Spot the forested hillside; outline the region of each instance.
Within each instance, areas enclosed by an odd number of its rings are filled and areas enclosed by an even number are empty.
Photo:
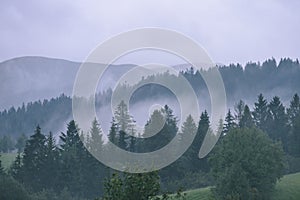
[[[290,100],[295,93],[300,93],[300,66],[298,60],[294,61],[288,58],[279,60],[278,64],[274,59],[269,59],[262,63],[249,63],[243,67],[239,64],[232,64],[228,66],[219,66],[220,72],[224,81],[227,97],[228,106],[232,108],[241,98],[247,103],[253,103],[258,94],[263,93],[266,99],[270,100],[275,95],[280,96],[283,105],[287,106]],[[42,126],[45,132],[53,131],[55,134],[62,129],[68,120],[72,118],[71,111],[71,97],[64,95],[47,100],[41,100],[24,104],[19,107],[13,107],[5,109],[0,112],[0,136],[8,135],[14,140],[23,133],[28,136],[36,125]],[[131,100],[132,107],[139,102],[145,102],[145,100],[156,100],[169,98],[169,102],[175,100],[174,96],[171,92],[164,88],[154,84],[149,84],[137,90],[134,94]],[[200,73],[209,73],[209,71],[197,71],[190,67],[180,73],[190,82],[196,93],[202,106],[202,110],[207,109],[209,113],[209,95],[205,84]],[[106,90],[98,93],[97,98],[97,106],[101,107],[109,104],[112,92],[109,88]],[[138,84],[142,83],[147,80],[164,79],[172,78],[175,79],[177,77],[168,73],[164,73],[159,75],[147,77]],[[125,91],[130,86],[124,86]],[[48,86],[43,89],[47,91]]]

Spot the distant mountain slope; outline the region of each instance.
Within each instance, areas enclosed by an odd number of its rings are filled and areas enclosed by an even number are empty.
[[[73,86],[77,71],[82,63],[59,59],[29,56],[27,57],[20,57],[5,61],[0,64],[0,96],[1,94],[0,103],[0,110],[13,106],[20,105],[24,102],[28,102],[41,99],[49,99],[53,97],[56,97],[63,93],[67,95],[71,95]],[[105,78],[102,85],[107,87],[121,76],[125,72],[135,65],[113,65],[107,70]],[[100,66],[105,67],[101,63]]]
[[[23,133],[28,134],[32,134],[35,127],[38,123],[42,127],[45,132],[52,131],[55,133],[65,128],[67,121],[71,119],[72,115],[71,105],[72,101],[70,97],[77,70],[81,64],[79,63],[62,60],[38,57],[24,57],[10,60],[0,64],[0,92],[1,96],[0,101],[0,136],[7,134],[11,135],[15,137]],[[278,64],[274,59],[269,59],[262,63],[249,63],[243,67],[238,64],[232,64],[228,66],[220,66],[219,69],[223,79],[226,91],[228,106],[232,107],[237,102],[241,99],[245,101],[251,108],[260,92],[269,100],[274,96],[279,96],[287,108],[292,97],[296,93],[300,94],[300,65],[298,60],[294,60],[288,59],[281,59]],[[135,119],[143,126],[143,122],[148,119],[148,109],[154,104],[167,104],[178,114],[174,95],[165,88],[150,84],[136,90],[130,101],[130,111],[133,111]],[[196,92],[199,99],[201,112],[206,108],[210,113],[209,100],[209,94],[199,71],[191,68],[180,72],[189,82]],[[110,125],[111,115],[110,105],[111,89],[97,95],[97,102],[99,115],[103,122],[102,126],[107,129]],[[113,65],[107,70],[101,85],[103,89],[108,88],[114,84],[127,71],[131,69],[135,65]],[[140,83],[147,80],[169,79],[178,77],[168,73],[164,73],[156,76],[145,77],[141,80],[137,77],[136,81]],[[124,92],[134,86],[124,86]],[[35,100],[49,99],[45,101],[35,101]],[[209,71],[202,71],[202,73],[209,73]],[[13,108],[10,105],[18,105]],[[26,103],[22,107],[22,102]]]

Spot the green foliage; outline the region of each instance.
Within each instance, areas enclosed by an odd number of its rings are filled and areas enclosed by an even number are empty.
[[[9,172],[10,175],[17,180],[21,180],[22,179],[21,175],[20,171],[21,173],[22,165],[22,160],[21,155],[19,152],[13,163],[10,167]]]
[[[103,200],[130,200],[128,199],[136,200],[134,199],[143,200],[148,200],[156,196],[160,190],[159,183],[159,177],[157,172],[152,172],[148,173],[144,173],[136,174],[125,173],[121,174],[121,176],[117,174],[113,174],[111,178],[105,182],[105,191],[104,195]]]
[[[296,200],[300,199],[300,192],[299,188],[300,182],[300,173],[295,173],[297,174],[292,174],[286,175],[276,183],[275,191],[271,194],[271,199],[274,200],[286,200],[284,199],[292,200]],[[187,200],[215,200],[215,198],[212,192],[210,191],[214,188],[209,187],[205,187],[207,188],[202,188],[193,190],[185,191]]]
[[[26,190],[23,185],[18,182],[11,177],[5,174],[0,174],[0,199],[7,200],[31,200],[31,199],[28,192]]]
[[[224,126],[223,133],[223,135],[226,135],[231,129],[236,127],[237,126],[235,122],[234,117],[232,114],[230,109],[229,109],[227,114],[226,114]]]
[[[26,144],[24,151],[22,160],[23,164],[17,177],[21,177],[20,181],[25,183],[28,186],[37,191],[43,187],[45,182],[44,176],[47,175],[47,171],[46,173],[44,166],[45,167],[44,163],[46,156],[46,150],[45,145],[46,141],[46,137],[42,134],[41,129],[39,126],[37,126],[35,132],[29,139]]]
[[[209,186],[214,184],[213,181],[211,174],[200,171],[201,172],[191,172],[184,168],[181,170],[185,170],[187,171],[184,171],[184,176],[183,178],[167,181],[161,182],[161,190],[164,191],[176,191],[181,188],[184,189],[193,189],[205,187]]]
[[[259,94],[257,102],[254,103],[255,107],[254,106],[253,116],[255,124],[258,128],[264,131],[268,131],[266,130],[266,126],[268,118],[268,103],[267,101],[262,94]]]
[[[300,182],[300,173],[295,173],[297,174],[291,174],[284,176],[281,180],[277,182],[275,189],[275,190],[271,196],[271,199],[274,200],[280,200],[285,199],[292,200],[296,200],[300,199],[300,192],[299,188]]]
[[[102,132],[100,125],[96,119],[94,119],[92,123],[92,127],[91,127],[89,140],[87,141],[87,145],[90,150],[92,150],[95,154],[99,154],[103,151],[104,147],[104,142],[102,136],[103,133]]]
[[[240,119],[239,123],[239,127],[243,128],[245,127],[250,128],[254,126],[254,125],[251,113],[249,108],[248,105],[245,105],[243,111],[243,112]]]
[[[285,144],[288,133],[287,126],[287,117],[285,112],[285,108],[280,100],[280,98],[276,96],[271,100],[271,101],[268,106],[269,108],[268,126],[268,130],[267,128],[270,137],[275,140],[281,140]]]
[[[257,129],[253,128],[250,129],[246,128],[241,129],[233,129],[228,134],[215,149],[210,158],[210,162],[212,169],[212,173],[216,182],[215,192],[217,197],[221,199],[231,198],[244,199],[263,199],[268,197],[273,189],[276,182],[282,175],[284,167],[283,156],[283,152],[279,144],[274,144],[264,133]]]

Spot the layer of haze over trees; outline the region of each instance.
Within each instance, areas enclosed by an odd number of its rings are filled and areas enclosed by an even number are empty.
[[[273,59],[269,59],[262,63],[249,63],[243,67],[238,64],[232,64],[228,66],[220,66],[219,69],[224,81],[226,92],[228,106],[232,108],[236,102],[242,99],[247,103],[251,103],[255,101],[256,96],[262,92],[269,101],[275,95],[280,96],[283,104],[287,106],[292,96],[296,93],[300,94],[300,69],[299,60],[281,59],[278,63]],[[64,125],[72,119],[71,107],[72,101],[70,97],[66,95],[62,95],[48,100],[29,102],[17,107],[12,107],[4,109],[0,112],[0,136],[9,135],[14,143],[20,135],[24,134],[28,136],[34,131],[34,127],[40,125],[47,132],[52,131],[55,133],[65,130]],[[173,107],[178,117],[176,100],[175,96],[167,89],[154,84],[150,84],[141,88],[135,92],[129,105],[131,113],[136,113],[135,118],[142,124],[146,122],[147,116],[139,113],[144,109],[147,102],[157,103],[161,99],[161,105],[167,104]],[[210,101],[208,92],[205,83],[201,77],[201,73],[210,73],[206,71],[200,72],[190,68],[181,72],[191,84],[195,91],[199,99],[199,103],[202,110],[210,108]],[[63,69],[63,65],[59,65],[61,62],[66,65],[71,63],[64,61],[47,59],[37,60],[29,57],[25,59],[29,71],[31,70],[30,65],[33,61],[34,65],[33,70],[39,67],[45,68],[43,63],[50,63],[56,67],[55,70]],[[111,89],[107,89],[98,93],[96,97],[99,112],[109,113],[106,109],[109,108],[112,91]],[[131,67],[116,67],[116,70],[111,70],[105,77],[112,79],[119,77]],[[149,80],[177,78],[169,73],[165,73],[158,76],[145,77],[144,81]],[[31,77],[30,72],[27,72],[29,80],[35,80],[35,76],[37,83],[27,87],[34,87],[39,82],[44,82],[40,76],[43,72],[42,71]],[[104,116],[99,113],[100,121],[106,121],[102,126],[106,133],[109,128],[108,124],[112,116]],[[52,83],[47,85],[53,85],[58,88],[57,82],[64,82],[64,80],[56,80]],[[79,62],[75,67],[68,66],[67,71],[72,71],[78,68]],[[19,61],[6,61],[9,63],[17,63],[16,66],[21,65],[22,59]],[[46,86],[40,89],[46,92],[53,89]],[[115,82],[111,80],[103,83],[105,85]],[[12,64],[5,64],[8,66],[0,69],[8,69]],[[26,81],[19,84],[25,84],[19,87],[26,87]],[[119,72],[114,76],[117,69],[124,69]],[[8,89],[3,86],[4,92]],[[64,72],[65,76],[68,76],[67,72]],[[75,72],[69,72],[75,76]],[[14,74],[8,74],[10,78]],[[7,70],[2,73],[3,77]],[[35,93],[39,93],[38,88]],[[16,78],[22,79],[21,76]],[[139,84],[143,83],[142,79]],[[50,69],[45,69],[46,72]],[[9,86],[9,79],[7,82]]]
[[[83,133],[74,120],[70,119],[71,111],[71,99],[64,95],[55,99],[33,102],[18,108],[13,108],[1,112],[0,124],[1,136],[1,152],[5,153],[17,150],[18,154],[12,165],[7,169],[3,169],[0,163],[0,199],[93,199],[97,198],[108,200],[147,199],[163,199],[174,198],[163,193],[179,191],[176,199],[185,199],[180,189],[190,189],[211,186],[216,199],[268,199],[273,191],[276,183],[283,175],[300,171],[300,102],[296,83],[300,81],[296,74],[300,72],[299,62],[285,59],[278,65],[272,59],[261,65],[251,64],[243,70],[240,66],[220,67],[222,73],[229,99],[242,90],[247,101],[238,100],[228,111],[224,121],[220,120],[222,135],[212,152],[206,157],[202,159],[198,158],[199,149],[210,127],[210,120],[209,113],[204,109],[198,119],[194,119],[190,116],[185,119],[182,127],[178,127],[178,120],[171,105],[166,105],[159,109],[153,111],[145,123],[143,132],[137,132],[135,118],[128,111],[128,106],[121,100],[115,111],[115,117],[107,116],[109,123],[108,139],[116,145],[125,150],[133,152],[148,152],[162,147],[172,140],[176,134],[180,134],[182,138],[193,131],[197,133],[193,143],[179,159],[167,167],[158,171],[142,174],[121,173],[106,167],[94,158],[83,145],[82,140],[86,141],[87,147],[98,151],[109,151],[105,141],[101,124],[95,119],[91,124],[90,133]],[[277,85],[284,86],[294,93],[283,102],[280,96],[267,96],[258,92],[261,88],[269,90]],[[159,95],[164,89],[149,85],[145,91],[139,91],[133,99],[132,104],[145,101],[149,97]],[[191,69],[181,72],[192,84],[195,90],[199,90],[198,85],[204,84],[199,73]],[[137,138],[130,135],[144,135],[151,134],[164,118],[165,122],[158,134],[150,138]],[[101,106],[110,101],[109,90],[97,96],[97,105]],[[148,78],[167,78],[175,75],[166,73]],[[66,131],[57,132],[67,123]],[[167,92],[164,97],[172,94]],[[233,78],[226,80],[226,76]],[[273,77],[268,79],[263,76]],[[288,81],[283,77],[289,77]]]

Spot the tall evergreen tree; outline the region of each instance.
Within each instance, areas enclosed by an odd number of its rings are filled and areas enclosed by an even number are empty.
[[[60,170],[59,175],[60,178],[59,185],[60,188],[68,188],[72,195],[73,196],[89,198],[95,198],[101,191],[101,182],[103,178],[104,171],[101,171],[104,169],[96,159],[87,151],[82,142],[79,135],[80,131],[77,125],[73,119],[67,126],[67,132],[62,134],[60,137],[62,141],[61,148]],[[99,128],[101,127],[95,126]]]
[[[231,110],[229,109],[227,114],[225,118],[225,121],[223,130],[223,134],[226,135],[231,129],[236,127],[237,126],[235,122],[234,117],[231,113]]]
[[[96,119],[94,119],[92,123],[92,126],[90,131],[90,135],[91,135],[89,140],[88,143],[89,148],[92,149],[94,153],[99,154],[103,151],[104,142],[102,136],[103,133],[102,132],[100,125]]]
[[[58,168],[59,160],[58,162],[59,156],[59,154],[55,139],[53,136],[52,132],[50,132],[46,139],[45,150],[45,155],[44,168],[44,172],[43,177],[45,181],[45,183],[44,183],[47,189],[48,188],[56,189],[57,185],[56,185],[58,173],[59,173]]]
[[[295,94],[293,97],[293,98],[290,103],[290,107],[287,109],[287,113],[290,126],[293,126],[294,125],[294,121],[300,114],[300,102],[298,94]]]
[[[61,138],[62,143],[60,146],[61,150],[60,169],[60,183],[59,187],[63,188],[67,187],[72,195],[80,196],[84,196],[83,185],[83,178],[84,174],[82,170],[82,164],[86,161],[84,160],[86,153],[84,155],[85,149],[80,139],[79,133],[79,129],[74,120],[73,120],[68,123],[67,128],[67,133],[61,133],[60,140]]]
[[[195,171],[195,167],[193,165],[193,161],[195,161],[199,152],[200,146],[193,145],[193,142],[192,144],[183,155],[179,160],[180,164],[184,170],[189,171]],[[181,131],[181,140],[184,141],[186,136],[191,134],[193,133],[197,133],[197,127],[195,122],[191,115],[189,115],[186,120],[183,124]]]
[[[293,121],[293,126],[291,128],[288,140],[288,151],[291,155],[296,157],[300,157],[300,115],[298,115]]]
[[[245,107],[245,103],[241,100],[234,106],[235,114],[235,119],[238,124],[239,124],[243,115]]]
[[[118,146],[123,149],[125,150],[129,150],[129,145],[130,141],[129,133],[133,132],[133,131],[135,127],[135,122],[130,114],[127,106],[123,100],[122,100],[118,106],[115,112],[115,116],[116,122],[118,126]]]
[[[33,190],[37,191],[41,190],[44,186],[44,181],[46,181],[42,179],[43,175],[45,172],[44,166],[46,155],[45,157],[46,148],[45,146],[46,138],[41,132],[41,127],[37,126],[34,134],[30,137],[25,146],[22,161],[23,164],[21,169],[22,179],[26,185],[30,186]]]
[[[111,142],[116,145],[117,145],[117,141],[118,141],[117,135],[118,129],[117,124],[115,120],[115,118],[112,118],[111,126],[110,129],[108,137],[110,141]]]
[[[244,111],[241,118],[239,122],[239,126],[241,127],[245,127],[250,128],[254,126],[253,119],[249,108],[247,104],[246,106],[245,104]]]
[[[285,112],[285,108],[281,102],[279,97],[275,96],[271,101],[268,106],[269,108],[268,129],[268,132],[271,138],[275,140],[280,140],[282,141],[284,145],[284,149],[286,150],[286,141],[288,133],[287,124],[287,117]]]
[[[193,145],[195,149],[199,149],[196,156],[193,161],[194,166],[197,171],[203,171],[208,172],[209,168],[207,161],[207,158],[205,158],[199,159],[199,158],[198,154],[203,142],[206,135],[210,127],[210,123],[209,116],[206,110],[201,114],[200,119],[198,125],[197,133],[194,141],[192,145]]]
[[[15,160],[14,161],[9,170],[9,174],[14,178],[17,180],[21,180],[21,176],[22,162],[21,154],[19,153],[18,153]]]
[[[257,103],[256,101],[254,105],[253,117],[255,125],[262,130],[265,131],[267,130],[266,123],[267,125],[268,113],[268,103],[266,99],[264,98],[262,94],[261,93],[258,97]]]
[[[298,157],[300,157],[300,112],[300,102],[298,94],[296,94],[292,97],[294,98],[291,100],[289,108],[287,110],[288,119],[288,123],[290,128],[290,132],[288,138],[288,150],[291,155]]]
[[[118,125],[119,129],[119,131],[122,131],[126,133],[130,132],[131,130],[134,126],[134,121],[132,117],[129,113],[128,107],[127,106],[123,100],[118,105],[115,111],[115,119]]]

